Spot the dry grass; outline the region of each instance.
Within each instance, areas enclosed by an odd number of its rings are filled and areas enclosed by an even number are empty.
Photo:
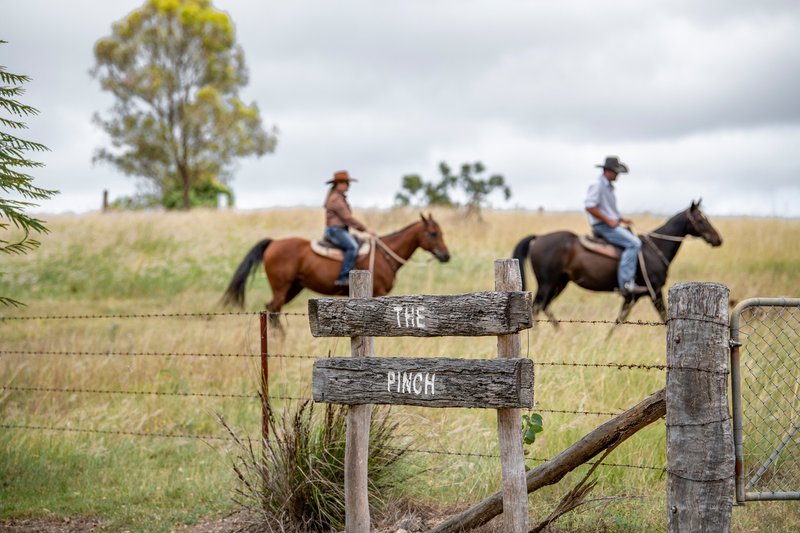
[[[23,310],[2,310],[6,316],[222,312],[217,304],[232,272],[247,250],[262,237],[320,236],[322,219],[319,209],[287,209],[251,212],[120,213],[49,217],[50,231],[37,253],[3,260],[0,293],[29,303]],[[0,321],[0,381],[4,386],[96,390],[125,390],[185,394],[254,395],[260,366],[257,357],[226,357],[221,354],[258,355],[260,347],[256,314],[231,316]],[[70,470],[44,481],[59,489],[42,505],[37,487],[20,491],[19,482],[1,491],[0,516],[38,515],[44,506],[59,515],[111,515],[112,524],[152,529],[153,505],[177,509],[163,514],[164,523],[191,522],[200,514],[225,507],[232,481],[224,444],[202,445],[191,439],[159,439],[104,435],[5,430],[0,442],[0,473],[14,472],[9,462],[31,453],[44,457],[54,449],[79,458],[110,458],[129,466],[116,473],[86,471],[79,489]],[[222,413],[227,421],[254,437],[261,430],[257,398],[46,392],[30,392],[0,389],[0,409],[4,423],[218,436],[225,434],[213,415]],[[670,272],[669,281],[716,281],[728,285],[735,300],[758,296],[797,296],[800,266],[800,220],[711,218],[726,242],[717,250],[696,239],[685,242]],[[519,238],[558,229],[586,230],[584,217],[578,213],[487,212],[483,224],[452,211],[434,210],[454,259],[443,265],[421,251],[400,272],[393,293],[455,293],[493,289],[493,260],[509,256]],[[529,452],[531,465],[550,457],[607,419],[607,415],[559,413],[554,411],[620,412],[664,385],[663,371],[536,365],[536,409],[543,413],[545,429]],[[600,508],[590,505],[556,523],[556,527],[591,530],[662,529],[664,522],[664,426],[658,423],[614,451],[609,462],[648,468],[601,467],[593,495],[637,497]],[[664,327],[624,325],[606,340],[609,325],[563,324],[559,331],[541,323],[523,334],[523,352],[537,362],[664,364]],[[459,506],[476,501],[499,487],[497,459],[420,453],[417,460],[431,473],[398,489],[402,497]],[[481,410],[404,408],[405,428],[416,436],[415,448],[458,453],[497,454],[495,412]],[[270,392],[273,397],[309,397],[312,360],[295,356],[350,355],[348,339],[312,339],[304,316],[284,316],[285,335],[270,335]],[[397,339],[376,339],[376,351],[379,355],[494,357],[495,339]],[[614,295],[593,293],[571,286],[551,307],[559,319],[614,320],[620,303]],[[782,524],[800,528],[800,514],[783,504],[750,504],[734,513],[734,529],[741,531],[780,519]],[[394,210],[361,213],[369,225],[387,233],[417,219],[416,211]],[[62,494],[58,507],[59,491],[88,491],[90,498],[133,501],[126,513],[101,505],[77,506]],[[567,487],[546,488],[531,499],[533,514],[546,517]],[[263,274],[258,272],[247,292],[247,309],[255,314],[270,296]],[[644,300],[632,311],[631,320],[655,321],[659,316]],[[655,229],[666,217],[636,216],[639,230]],[[304,293],[283,311],[304,314],[309,294]],[[152,450],[172,450],[176,447],[187,451],[154,459]],[[181,468],[182,479],[161,480],[165,472]],[[88,355],[84,352],[115,354],[170,353],[172,357],[145,355]],[[71,353],[67,355],[11,354],[15,351]],[[214,357],[184,356],[198,353],[219,355]],[[197,499],[205,491],[215,496]]]

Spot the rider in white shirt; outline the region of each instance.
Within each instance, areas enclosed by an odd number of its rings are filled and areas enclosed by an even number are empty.
[[[641,240],[627,228],[622,227],[621,224],[632,225],[632,221],[619,213],[613,184],[619,174],[628,172],[628,167],[615,156],[609,156],[602,165],[595,166],[603,168],[603,172],[593,184],[589,186],[585,202],[585,206],[593,232],[614,245],[621,247],[623,251],[619,263],[617,275],[618,286],[621,293],[626,296],[647,293],[647,288],[635,284],[634,278],[637,266],[637,256],[641,247]]]

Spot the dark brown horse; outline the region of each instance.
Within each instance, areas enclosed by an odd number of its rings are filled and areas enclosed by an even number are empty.
[[[246,281],[251,274],[262,263],[271,288],[273,297],[266,307],[270,312],[278,313],[283,306],[294,298],[305,288],[325,295],[347,295],[348,287],[336,287],[333,282],[337,279],[342,262],[318,255],[312,251],[309,240],[300,238],[288,238],[276,240],[265,239],[256,244],[247,254],[237,269],[223,297],[223,303],[244,307]],[[393,233],[378,238],[384,246],[378,246],[374,256],[373,293],[376,297],[386,295],[393,287],[397,271],[419,247],[431,253],[441,262],[449,262],[450,256],[441,228],[431,215],[421,215],[421,220]],[[358,259],[355,269],[369,270],[369,255]]]
[[[548,309],[549,305],[564,289],[570,281],[592,291],[614,291],[617,287],[617,270],[618,260],[590,251],[580,244],[578,235],[568,231],[560,231],[539,236],[526,236],[516,246],[512,257],[519,259],[523,288],[525,284],[524,259],[529,257],[538,285],[533,305],[534,316],[542,310],[555,326],[557,320]],[[687,236],[702,237],[706,242],[715,247],[722,244],[721,237],[702,212],[698,201],[685,210],[675,215],[655,231],[638,236],[643,241],[635,279],[637,284],[648,287],[651,300],[664,321],[666,317],[666,310],[663,299],[662,289],[665,285],[669,266],[676,255],[683,239]],[[625,321],[635,303],[642,295],[625,296],[617,321],[621,323]],[[646,280],[642,267],[643,261]]]

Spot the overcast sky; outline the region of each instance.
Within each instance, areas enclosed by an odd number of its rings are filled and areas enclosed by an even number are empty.
[[[250,71],[250,84],[241,92],[245,101],[258,103],[265,126],[281,130],[275,153],[240,161],[232,184],[240,209],[322,204],[326,182],[335,170],[346,169],[360,181],[351,188],[350,201],[359,208],[390,206],[404,174],[418,173],[428,180],[438,180],[438,163],[483,162],[489,172],[504,175],[514,194],[508,203],[493,197],[493,206],[554,210],[581,210],[585,193],[606,155],[617,154],[632,170],[617,182],[621,211],[673,214],[701,197],[708,214],[800,217],[800,2],[723,0],[650,1],[412,0],[385,3],[374,0],[315,1],[217,0],[213,5],[231,15]],[[104,188],[112,198],[134,193],[136,180],[91,160],[94,150],[109,140],[90,120],[94,112],[106,113],[113,101],[89,75],[95,40],[110,34],[112,23],[142,4],[144,0],[0,0],[0,40],[0,66],[32,77],[22,101],[41,110],[21,137],[45,143],[52,151],[39,158],[48,166],[35,172],[37,185],[61,190],[61,195],[40,205],[39,212],[89,211],[99,209]]]

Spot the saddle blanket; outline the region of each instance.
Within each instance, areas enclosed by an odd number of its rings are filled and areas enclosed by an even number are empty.
[[[602,239],[600,239],[594,236],[584,235],[578,236],[578,238],[581,245],[588,250],[617,260],[621,257],[621,249],[615,246]]]
[[[327,240],[321,240],[319,241],[311,241],[310,245],[313,252],[323,257],[338,261],[343,261],[344,255],[343,251],[335,246]],[[370,250],[370,244],[367,240],[359,243],[358,257],[360,258],[369,254]]]

